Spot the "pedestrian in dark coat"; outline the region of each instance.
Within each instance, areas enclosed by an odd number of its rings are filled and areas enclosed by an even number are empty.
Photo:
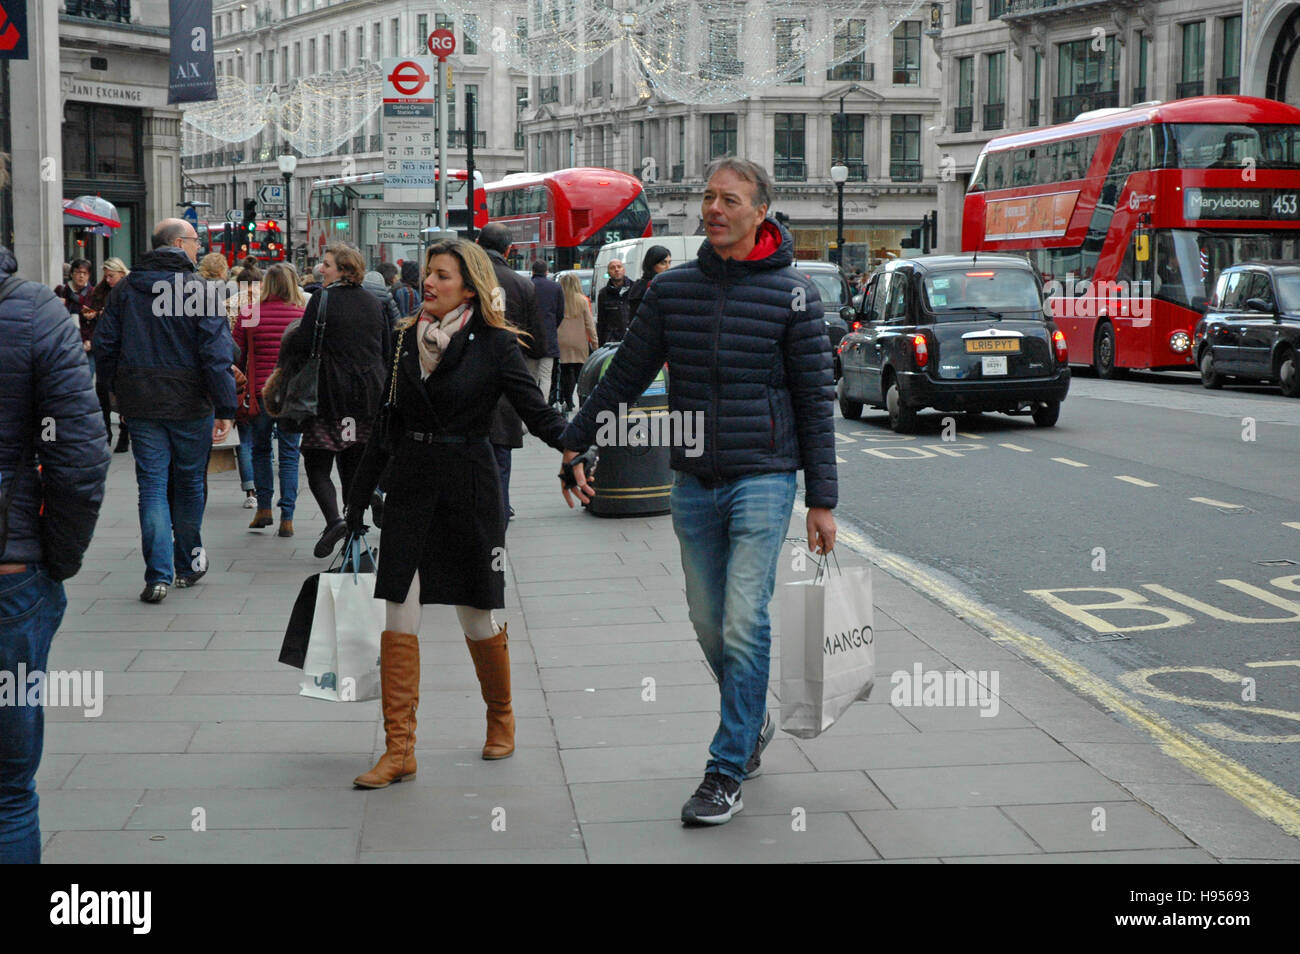
[[[414,261],[404,261],[401,266],[399,282],[393,286],[392,294],[403,317],[415,314],[421,306],[422,294],[419,288],[420,282],[420,265]]]
[[[628,303],[629,321],[634,320],[639,306],[651,281],[657,275],[671,267],[672,263],[670,250],[663,246],[657,245],[651,247],[646,251],[642,264],[642,275],[633,285],[628,293]]]
[[[378,300],[385,316],[392,326],[396,326],[403,316],[396,302],[390,293],[388,284],[384,281],[383,276],[379,271],[369,271],[364,277],[362,286]]]
[[[301,450],[309,485],[327,523],[314,551],[318,558],[328,557],[346,533],[331,472],[337,462],[344,501],[348,498],[354,472],[361,460],[374,416],[382,405],[387,362],[391,357],[392,327],[376,297],[363,287],[364,262],[356,248],[340,244],[327,248],[322,265],[325,287],[310,299],[298,328],[287,335],[281,347],[281,361],[308,358],[324,301],[324,330],[320,351],[319,410],[303,430]]]
[[[490,611],[504,607],[504,523],[498,476],[488,438],[491,414],[499,399],[505,398],[537,435],[556,449],[566,419],[548,406],[524,364],[517,330],[507,324],[496,295],[497,281],[487,254],[467,241],[434,244],[426,258],[423,308],[418,320],[405,320],[396,370],[391,452],[372,440],[348,496],[347,521],[358,531],[376,481],[390,462],[375,596],[386,601],[386,627],[381,638],[381,672],[386,751],[374,769],[354,780],[359,787],[378,788],[415,775],[414,733],[420,681],[418,634],[422,604],[455,604],[488,709],[485,759],[507,758],[515,749],[506,625],[498,627]]]
[[[128,421],[135,456],[146,585],[139,599],[153,604],[163,601],[171,585],[191,586],[206,572],[207,562],[201,538],[207,464],[212,445],[223,441],[232,426],[236,408],[233,343],[223,301],[194,273],[199,239],[191,223],[175,218],[163,220],[152,235],[153,250],[141,258],[129,276],[114,288],[99,319],[94,344],[98,370],[116,397],[120,414]],[[173,504],[168,503],[169,477],[175,494]]]
[[[539,322],[545,339],[546,355],[535,361],[528,362],[540,388],[550,402],[553,391],[552,383],[558,373],[556,366],[560,356],[558,337],[558,326],[564,315],[564,293],[558,282],[547,277],[547,263],[538,259],[532,266],[532,280],[536,295]]]
[[[611,341],[619,341],[625,336],[630,320],[628,301],[628,294],[631,289],[631,283],[626,276],[624,264],[620,259],[614,259],[607,265],[608,283],[597,293],[596,320],[599,344],[602,346]]]
[[[110,457],[88,366],[77,328],[66,307],[46,286],[16,277],[17,261],[8,249],[0,245],[0,385],[0,671],[11,680],[9,699],[0,705],[0,864],[35,864],[40,862],[41,843],[35,778],[43,751],[44,707],[26,703],[35,676],[47,672],[49,648],[67,605],[63,582],[78,573],[99,515]],[[0,180],[7,180],[6,157],[0,153]]]
[[[103,279],[91,290],[89,307],[81,312],[81,333],[84,348],[89,353],[92,376],[97,372],[92,345],[96,323],[106,304],[109,293],[130,272],[120,258],[113,257],[106,260],[103,266]],[[101,376],[96,376],[96,391],[101,407],[108,443],[112,444],[111,415],[111,393]],[[119,440],[115,452],[121,453],[129,450],[129,434],[124,419],[119,422]]]

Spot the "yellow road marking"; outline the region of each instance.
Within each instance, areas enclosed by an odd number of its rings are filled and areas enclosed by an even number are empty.
[[[1048,645],[1043,639],[1028,634],[1002,621],[987,608],[930,575],[913,562],[875,547],[855,532],[840,529],[836,538],[907,584],[936,600],[950,611],[964,615],[965,620],[983,629],[995,643],[1008,645],[1075,689],[1149,733],[1160,749],[1290,835],[1300,838],[1300,800],[1201,740],[1185,732],[1132,697]],[[804,507],[796,502],[795,510],[806,513]]]
[[[1068,458],[1060,457],[1051,458],[1052,461],[1061,463],[1070,466],[1078,468],[1084,468],[1090,466],[1088,465]]]
[[[1140,487],[1150,488],[1159,486],[1160,485],[1131,476],[1117,475],[1115,479],[1133,484]]]
[[[1033,450],[1011,443],[1002,443],[998,446],[1020,452],[1029,453]]]
[[[1190,501],[1220,508],[1238,508],[1240,505],[1218,501],[1210,498],[1198,497],[1189,497]]]
[[[1295,529],[1300,530],[1300,522],[1284,522],[1284,526]]]

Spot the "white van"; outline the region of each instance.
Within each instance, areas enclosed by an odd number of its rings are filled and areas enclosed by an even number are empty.
[[[634,282],[641,277],[641,263],[646,251],[653,246],[660,245],[670,250],[672,265],[678,265],[696,259],[700,246],[706,237],[702,235],[665,235],[630,239],[608,244],[602,247],[595,260],[593,285],[597,288],[603,287],[607,280],[607,266],[610,261],[617,258],[623,261],[628,279]]]

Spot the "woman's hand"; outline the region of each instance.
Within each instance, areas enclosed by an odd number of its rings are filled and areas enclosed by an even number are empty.
[[[588,478],[584,460],[591,460],[591,451],[581,455],[573,451],[564,451],[563,456],[563,464],[568,465],[576,460],[572,467],[574,485],[570,485],[565,482],[565,469],[561,472],[562,490],[564,498],[571,510],[574,506],[574,497],[582,504],[590,503],[595,495],[595,490]]]

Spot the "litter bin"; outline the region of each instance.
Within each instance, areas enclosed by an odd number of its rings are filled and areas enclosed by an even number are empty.
[[[670,513],[670,495],[673,479],[670,465],[671,439],[677,432],[668,426],[668,369],[664,367],[640,397],[626,408],[627,414],[620,413],[617,421],[598,421],[595,497],[587,506],[592,513],[601,516],[642,516]],[[577,386],[579,401],[585,401],[603,376],[619,345],[611,342],[592,353],[581,370]]]

